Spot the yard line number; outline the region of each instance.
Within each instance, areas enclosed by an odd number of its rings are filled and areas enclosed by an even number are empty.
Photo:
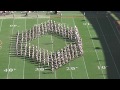
[[[35,71],[44,71],[46,69],[42,68],[35,68]]]
[[[3,70],[5,71],[3,72],[12,72],[16,70],[15,68],[8,68],[10,69],[7,68]]]
[[[85,23],[87,22],[83,23],[83,25],[90,25],[90,23]]]
[[[66,67],[66,70],[75,70],[79,67]]]
[[[109,66],[97,66],[99,70],[100,69],[105,69]]]
[[[17,25],[10,25],[10,27],[17,27]]]

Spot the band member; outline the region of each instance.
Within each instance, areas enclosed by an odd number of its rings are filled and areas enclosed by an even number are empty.
[[[30,57],[31,53],[30,55],[31,51],[30,53],[31,49],[30,51],[31,48],[30,43],[29,44],[29,48],[28,53],[30,59],[31,55]]]
[[[34,50],[35,52],[34,48],[35,49],[33,44],[32,47],[32,59],[34,59]]]

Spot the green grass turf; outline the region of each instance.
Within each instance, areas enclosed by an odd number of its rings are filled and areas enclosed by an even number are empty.
[[[39,65],[24,58],[16,57],[11,57],[9,56],[10,36],[14,34],[19,30],[21,32],[27,30],[28,30],[35,24],[39,23],[39,24],[48,20],[49,18],[43,18],[37,19],[38,18],[28,19],[3,19],[3,23],[1,18],[0,22],[2,22],[0,34],[0,39],[2,42],[2,49],[0,49],[0,78],[2,79],[6,78],[17,79],[15,78],[24,79],[56,79],[54,78],[61,79],[90,79],[119,78],[118,72],[117,72],[108,49],[106,43],[100,30],[102,29],[109,46],[111,39],[109,39],[112,33],[112,37],[116,44],[118,44],[116,47],[119,49],[119,44],[117,40],[112,28],[107,18],[102,14],[101,15],[102,17],[98,16],[100,17],[92,18],[96,15],[91,12],[87,13],[89,14],[86,13],[86,19],[82,17],[76,18],[75,17],[71,18],[50,18],[51,19],[56,21],[57,22],[61,23],[65,23],[69,26],[73,26],[72,27],[76,25],[78,27],[81,38],[82,36],[84,54],[83,56],[75,59],[68,64],[64,66],[52,73],[48,70],[40,71],[36,71],[36,67],[37,69]],[[55,35],[52,36],[52,39],[50,35],[46,35],[42,37],[32,41],[30,43],[41,47],[50,51],[57,51],[57,50],[62,48],[66,45],[65,40]],[[16,70],[12,72],[5,72],[3,71],[7,68],[15,68]],[[73,15],[73,12],[64,12],[61,14],[64,16],[69,15]],[[98,66],[102,65],[100,66],[105,66],[109,65],[107,69],[98,69]],[[78,67],[74,70],[67,70],[67,67]],[[9,26],[14,24],[20,26],[18,27],[13,28]],[[81,15],[81,13],[79,12],[74,12],[75,13],[74,15],[78,15],[78,13]],[[88,23],[89,21],[90,25],[83,25],[83,23]],[[51,43],[53,39],[53,48],[52,50],[52,45]],[[115,46],[114,48],[110,48],[110,50],[114,49],[116,50]],[[100,49],[95,49],[96,47],[100,47]],[[119,36],[116,30],[115,33],[116,31],[118,38]],[[113,23],[113,28],[115,28],[115,26]],[[113,57],[116,59],[114,54]],[[96,18],[98,19],[98,23],[96,19]],[[110,19],[111,21],[112,23],[112,19]],[[109,58],[109,62],[107,61]],[[109,73],[110,71],[111,69],[111,73]]]

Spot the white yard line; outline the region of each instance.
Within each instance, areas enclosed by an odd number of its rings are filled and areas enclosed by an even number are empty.
[[[84,56],[82,56],[84,64],[86,71],[87,77],[89,80],[89,77],[86,65],[84,58]],[[74,26],[76,26],[74,19],[75,18],[71,18],[73,19]]]
[[[120,45],[120,40],[116,34],[112,24],[111,23],[111,22],[108,16],[107,17],[107,18],[111,26],[113,31],[119,42]]]
[[[72,80],[73,78],[73,74],[71,68],[70,71]],[[61,23],[63,23],[62,18],[62,13],[61,16]],[[69,64],[69,67],[71,67],[70,61],[68,64]],[[65,38],[65,43],[67,47],[67,45],[66,40]]]
[[[52,52],[54,52],[53,43],[52,35],[51,35],[52,47]],[[57,79],[56,73],[56,69],[55,72],[55,79]]]
[[[82,56],[84,64],[86,70],[87,78],[90,79],[88,73],[86,65],[84,58],[84,56]]]
[[[95,44],[94,44],[93,40],[91,40],[94,48],[95,50],[95,51],[98,61],[100,68],[102,66],[99,60],[99,57],[95,48]],[[87,28],[90,36],[92,38],[88,25],[87,23]],[[102,73],[104,80],[105,78],[102,68],[101,70]],[[87,22],[86,17],[85,19],[84,17],[86,24]]]
[[[10,56],[9,54],[9,58],[8,67],[7,78],[8,80],[9,78],[8,75],[9,77],[9,73],[10,63]],[[15,18],[13,18],[13,25],[14,26],[14,23]],[[13,27],[12,30],[12,34],[13,36],[13,31],[14,27]],[[10,45],[10,49],[11,51],[11,47]],[[10,38],[11,40],[11,37]]]
[[[38,50],[39,48],[39,36],[38,38]],[[37,24],[39,24],[38,20],[39,18],[38,16],[37,18]],[[39,80],[40,78],[40,69],[39,71]],[[40,64],[39,65],[40,67]]]
[[[113,56],[109,47],[105,37],[103,31],[102,32],[102,27],[101,27],[99,22],[97,18],[96,19],[101,31],[105,41],[110,54],[112,58],[112,60],[114,64],[116,69],[119,76],[120,78],[120,74],[116,64]]]
[[[74,79],[73,77],[72,70],[70,68],[71,78]],[[67,47],[67,45],[66,40],[65,38],[65,43]],[[70,61],[69,63],[69,67],[71,67]]]
[[[1,31],[3,21],[3,18],[1,21],[0,28],[0,33]]]
[[[53,43],[52,35],[51,33],[51,37],[52,45],[52,52],[54,52]],[[55,74],[55,79],[57,79],[56,70],[54,70]],[[49,19],[50,21],[50,17],[49,15]]]
[[[24,78],[25,69],[25,58],[24,56],[24,60],[23,69],[23,80],[25,77]],[[26,29],[26,17],[25,19],[25,31]]]

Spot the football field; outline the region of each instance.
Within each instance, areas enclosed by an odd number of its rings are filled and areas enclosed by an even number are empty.
[[[115,24],[115,19],[109,14],[105,12],[92,12],[88,11],[84,12],[76,11],[61,11],[62,15],[61,16],[57,15],[47,15],[43,12],[39,13],[40,14],[38,17],[35,15],[30,15],[34,17],[20,17],[18,13],[16,13],[15,17],[10,16],[0,17],[0,79],[120,79],[120,31],[118,27],[117,29],[117,24]],[[34,25],[43,23],[44,22],[49,21],[47,20],[52,20],[57,22],[59,23],[63,23],[69,26],[69,27],[73,27],[77,26],[79,30],[79,33],[82,39],[84,55],[82,56],[74,59],[74,60],[58,69],[53,72],[44,68],[38,67],[39,65],[31,60],[25,59],[27,58],[15,57],[10,55],[11,45],[11,37],[19,31],[21,33],[28,30],[34,26]],[[53,52],[58,50],[62,48],[68,44],[72,42],[56,35],[50,34],[48,34],[29,42],[32,45],[36,45],[49,51]]]

